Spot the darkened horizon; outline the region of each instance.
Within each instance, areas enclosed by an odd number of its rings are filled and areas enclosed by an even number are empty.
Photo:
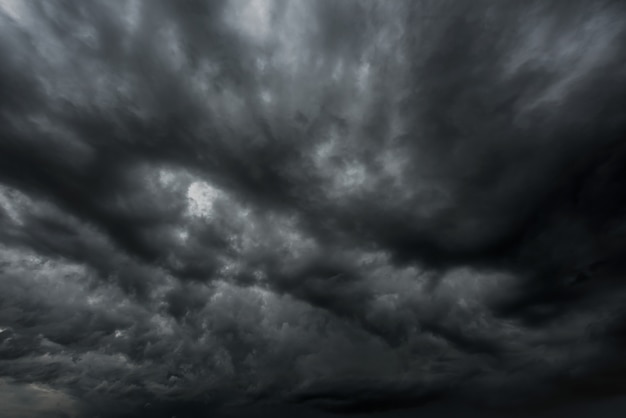
[[[370,417],[623,416],[626,412],[626,278],[626,95],[626,3],[615,1],[516,1],[199,0],[41,1],[0,0],[0,417],[167,418],[270,416],[330,417],[351,414]]]

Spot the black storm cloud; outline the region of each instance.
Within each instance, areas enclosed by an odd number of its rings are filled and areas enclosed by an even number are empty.
[[[472,409],[479,416],[512,416],[513,411],[542,417],[551,408],[571,408],[573,402],[604,406],[602,416],[624,416],[607,403],[626,396],[626,46],[626,5],[618,1],[459,1],[206,0],[34,1],[0,0],[0,399],[5,417],[101,417],[334,416],[340,414],[447,416]]]

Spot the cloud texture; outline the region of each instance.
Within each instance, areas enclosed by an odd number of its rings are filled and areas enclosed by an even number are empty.
[[[0,375],[19,385],[35,385],[62,395],[66,416],[202,416],[230,405],[298,405],[345,413],[412,407],[446,399],[492,408],[535,408],[581,398],[624,394],[626,365],[623,361],[626,288],[624,282],[626,127],[626,9],[617,1],[347,1],[263,0],[227,1],[4,1],[0,2],[0,311]]]

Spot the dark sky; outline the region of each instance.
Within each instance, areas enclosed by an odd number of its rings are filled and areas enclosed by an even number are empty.
[[[0,418],[14,418],[369,417],[624,417],[626,413],[626,27],[626,3],[620,1],[418,0],[414,1],[292,0],[0,1]]]

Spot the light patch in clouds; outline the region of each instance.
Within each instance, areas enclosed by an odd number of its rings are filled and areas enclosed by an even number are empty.
[[[25,12],[25,10],[22,6],[22,2],[19,0],[0,0],[0,10],[5,13],[9,16],[14,20],[18,22],[22,19]]]
[[[263,42],[267,41],[272,30],[271,18],[273,2],[268,0],[243,0],[231,3],[231,10],[229,10],[229,19],[232,25],[238,29],[249,38],[256,42]]]
[[[62,392],[39,384],[25,384],[13,382],[9,379],[0,379],[0,416],[14,418],[72,418],[79,417],[79,406],[78,402]]]
[[[20,226],[23,222],[20,215],[20,206],[24,204],[25,197],[23,194],[16,190],[6,186],[0,185],[0,207],[6,216],[8,216],[11,221],[16,224]]]
[[[214,204],[222,195],[221,191],[215,188],[203,181],[195,181],[190,184],[187,191],[188,207],[188,211],[192,216],[201,217],[209,219],[214,215]]]

